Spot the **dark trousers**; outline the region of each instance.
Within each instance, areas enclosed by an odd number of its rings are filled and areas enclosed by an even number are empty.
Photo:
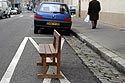
[[[95,29],[97,24],[97,20],[93,20],[91,21],[92,25],[92,29]]]

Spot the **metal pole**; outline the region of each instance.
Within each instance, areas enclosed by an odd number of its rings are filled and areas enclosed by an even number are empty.
[[[81,17],[81,0],[79,0],[79,15],[77,16]]]

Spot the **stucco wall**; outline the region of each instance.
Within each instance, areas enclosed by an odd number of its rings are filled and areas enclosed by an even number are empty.
[[[125,0],[97,0],[100,2],[102,10],[100,11],[104,12],[115,13],[120,13],[125,14],[125,6],[124,8],[125,4]],[[88,5],[90,0],[81,0],[81,9],[83,10],[87,10],[88,9]]]
[[[101,4],[102,8],[103,13],[104,12],[117,13],[125,14],[125,6],[124,8],[125,4],[125,0],[99,0]]]
[[[65,3],[69,5],[74,5],[78,6],[78,0],[63,0],[64,2]]]

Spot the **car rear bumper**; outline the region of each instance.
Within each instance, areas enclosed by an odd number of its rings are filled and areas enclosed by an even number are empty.
[[[71,29],[72,22],[59,21],[47,20],[48,21],[42,20],[34,19],[34,26],[38,28],[39,29],[49,29],[47,28],[54,29]],[[59,23],[59,25],[50,25],[46,24],[49,22],[54,22],[52,23],[56,22],[54,23]]]

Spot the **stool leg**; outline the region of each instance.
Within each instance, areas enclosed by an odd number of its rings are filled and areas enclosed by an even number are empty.
[[[57,75],[60,75],[60,55],[57,55]]]
[[[55,63],[55,57],[53,57],[53,63]]]
[[[43,65],[44,58],[42,56],[42,61],[41,61]]]
[[[43,61],[43,75],[46,75],[46,56],[43,56],[42,63]]]

